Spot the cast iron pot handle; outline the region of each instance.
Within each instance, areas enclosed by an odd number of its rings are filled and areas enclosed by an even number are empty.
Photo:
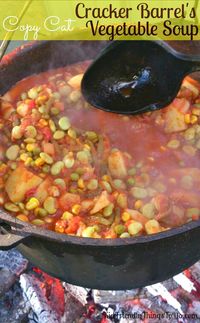
[[[27,236],[22,236],[17,234],[11,233],[8,232],[7,228],[4,227],[5,224],[0,224],[0,233],[1,231],[0,238],[0,250],[6,250],[14,247],[23,241],[26,237]]]
[[[13,217],[2,210],[0,210],[0,250],[4,250],[12,248],[21,243],[22,241],[30,236],[30,232],[26,232],[26,223],[24,223]]]

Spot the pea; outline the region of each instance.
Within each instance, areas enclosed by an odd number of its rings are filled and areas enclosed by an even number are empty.
[[[38,97],[38,93],[36,89],[34,88],[30,89],[28,92],[28,96],[29,98],[34,100],[35,99]]]
[[[13,145],[9,147],[6,152],[6,157],[10,160],[16,160],[19,154],[20,148],[18,145]]]
[[[131,193],[133,196],[134,197],[137,199],[142,199],[146,198],[148,194],[147,195],[147,190],[143,188],[138,187],[134,187],[131,189]]]
[[[54,197],[47,197],[44,202],[44,204],[43,204],[46,211],[50,214],[54,214],[56,211],[56,201]]]
[[[121,179],[115,179],[114,181],[113,179],[113,184],[116,189],[125,189],[126,187],[124,183]]]
[[[141,223],[137,221],[133,221],[132,223],[128,225],[128,233],[131,235],[137,235],[143,228],[142,224]]]
[[[195,215],[196,216],[200,216],[200,209],[196,208],[188,208],[186,212],[187,217],[190,218]]]
[[[62,170],[64,166],[64,163],[61,161],[60,161],[56,162],[56,163],[52,165],[51,170],[51,174],[55,176],[59,174],[60,174],[60,173]]]
[[[98,185],[98,183],[97,179],[91,179],[87,185],[87,187],[89,190],[93,190],[97,189]]]
[[[58,123],[61,129],[64,130],[68,130],[70,127],[71,126],[70,123],[69,119],[67,117],[63,117],[59,119]]]
[[[13,127],[11,135],[13,139],[21,139],[23,135],[21,129],[21,127],[20,126],[16,126],[14,127]]]
[[[44,208],[38,208],[37,216],[38,215],[41,217],[45,217],[49,214],[48,213]]]
[[[167,145],[167,147],[173,149],[177,149],[180,145],[180,141],[175,139],[174,140],[170,140]]]
[[[129,186],[134,186],[135,182],[136,181],[132,178],[128,178],[127,183]]]
[[[60,140],[60,139],[64,138],[65,134],[64,131],[59,130],[55,131],[55,133],[53,134],[53,138],[56,140]]]
[[[31,223],[34,225],[40,226],[45,224],[45,222],[43,220],[39,219],[34,219]]]
[[[110,217],[108,216],[112,215],[114,207],[114,205],[115,204],[111,203],[106,207],[105,207],[103,211],[103,215],[106,217]]]
[[[75,173],[72,173],[70,176],[71,180],[74,181],[78,181],[79,177],[79,174]]]
[[[181,185],[184,189],[189,190],[193,188],[193,178],[191,176],[187,175],[186,175],[182,177],[181,180]]]
[[[136,168],[132,167],[134,168],[129,169],[128,171],[128,175],[132,176],[136,174],[137,171]]]
[[[79,151],[77,154],[77,158],[80,162],[87,163],[88,161],[88,155],[86,151]]]
[[[41,151],[40,156],[47,164],[52,164],[53,162],[53,158],[49,155],[46,153],[42,152]]]
[[[114,230],[117,235],[121,235],[123,233],[125,233],[123,232],[127,229],[126,228],[124,225],[120,224],[118,226],[117,224],[114,228]]]
[[[85,173],[84,169],[79,167],[79,168],[76,169],[76,173],[80,174],[78,175],[83,175]]]
[[[66,155],[63,160],[64,164],[66,168],[72,168],[75,162],[74,158],[68,155]]]
[[[50,166],[49,165],[45,165],[42,167],[42,171],[45,173],[49,173],[50,171]]]
[[[142,211],[143,215],[150,219],[152,219],[154,217],[156,209],[155,211],[155,207],[154,204],[150,203],[145,204],[142,208]]]
[[[30,125],[31,126],[27,126],[25,130],[25,137],[28,138],[35,138],[37,135],[37,131],[35,127]]]
[[[4,208],[7,210],[12,212],[16,212],[20,211],[20,208],[16,205],[12,203],[8,202],[4,204]]]

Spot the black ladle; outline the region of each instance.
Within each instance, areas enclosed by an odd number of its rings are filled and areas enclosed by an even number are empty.
[[[176,51],[167,43],[160,41],[115,41],[106,47],[97,58],[90,66],[84,75],[82,82],[82,92],[86,100],[91,104],[99,109],[122,114],[137,114],[162,108],[169,104],[176,96],[182,81],[185,76],[190,73],[200,69],[200,55],[187,55]]]

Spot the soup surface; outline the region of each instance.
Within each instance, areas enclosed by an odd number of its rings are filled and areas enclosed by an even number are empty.
[[[100,111],[88,105],[81,96],[80,85],[82,76],[90,62],[82,62],[63,68],[32,76],[19,82],[4,96],[4,100],[1,104],[0,127],[0,205],[18,219],[61,233],[94,238],[123,238],[156,233],[199,219],[200,211],[200,104],[199,84],[189,78],[185,79],[177,98],[169,106],[162,110],[137,116],[123,116]]]

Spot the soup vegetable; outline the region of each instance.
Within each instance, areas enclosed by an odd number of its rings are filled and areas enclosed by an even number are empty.
[[[83,62],[28,78],[18,83],[4,96],[4,100],[1,104],[0,131],[0,205],[16,218],[57,232],[84,237],[99,238],[125,238],[161,232],[199,218],[200,212],[200,200],[199,196],[200,186],[200,126],[199,122],[200,110],[199,84],[187,77],[184,81],[177,98],[169,106],[162,110],[137,116],[125,116],[108,113],[95,109],[86,103],[81,95],[80,86],[82,75],[90,62]]]

